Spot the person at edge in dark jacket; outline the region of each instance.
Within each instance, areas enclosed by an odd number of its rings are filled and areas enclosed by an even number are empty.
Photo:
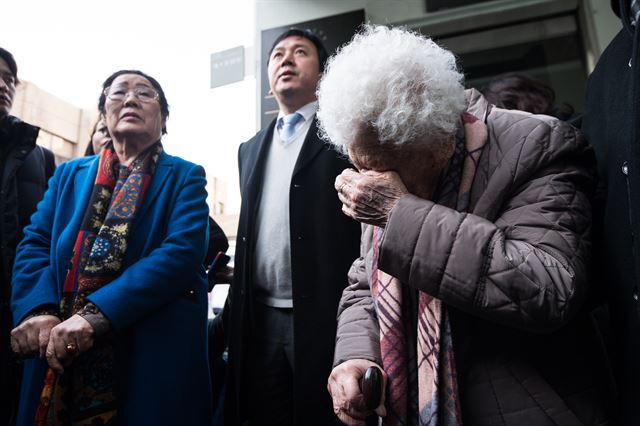
[[[46,189],[48,180],[52,175],[55,168],[55,160],[52,152],[35,144],[40,128],[23,122],[10,114],[18,82],[17,65],[12,53],[0,47],[0,219],[0,280],[1,284],[0,301],[0,392],[3,396],[0,400],[0,425],[12,425],[15,421],[15,415],[21,370],[20,365],[11,354],[9,333],[11,329],[11,315],[9,307],[10,287],[13,262],[17,243],[21,240],[24,227],[29,224],[30,218]]]
[[[595,259],[599,261],[594,269],[599,273],[593,280],[602,291],[602,297],[608,299],[613,341],[611,359],[615,377],[617,412],[620,416],[617,425],[635,425],[640,424],[640,338],[640,115],[640,32],[638,28],[640,17],[640,2],[629,0],[611,0],[611,7],[622,22],[622,28],[602,54],[588,80],[582,124],[582,129],[588,142],[593,146],[597,158],[600,183],[599,199],[595,202],[594,227],[594,239]]]

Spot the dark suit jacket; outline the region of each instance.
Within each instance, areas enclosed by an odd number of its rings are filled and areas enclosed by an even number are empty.
[[[624,26],[604,51],[588,81],[582,128],[587,139],[593,146],[597,157],[599,177],[606,188],[596,206],[594,218],[594,250],[599,263],[595,268],[595,283],[601,287],[604,296],[608,297],[615,340],[612,364],[616,370],[621,407],[615,411],[621,414],[619,425],[640,424],[640,411],[637,406],[640,399],[640,194],[640,57],[638,53],[640,34],[628,24],[628,19],[622,19]],[[630,2],[624,0],[622,11],[628,16]]]
[[[343,214],[334,186],[335,177],[351,165],[347,159],[318,138],[315,118],[302,147],[293,172],[290,188],[290,221],[292,277],[294,312],[295,371],[294,386],[294,422],[301,425],[328,425],[336,422],[326,384],[331,370],[335,340],[337,307],[342,291],[347,283],[347,271],[359,252],[360,225]],[[257,204],[261,190],[266,154],[270,145],[275,124],[275,119],[268,128],[262,130],[239,148],[239,171],[242,202],[237,239],[234,282],[230,292],[230,321],[228,325],[230,373],[228,377],[225,414],[227,424],[240,424],[246,415],[248,405],[245,373],[248,369],[247,344],[250,340],[252,313],[252,273],[254,245],[253,237]]]

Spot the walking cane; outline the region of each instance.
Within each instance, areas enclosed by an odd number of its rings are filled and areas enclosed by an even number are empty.
[[[364,402],[366,407],[371,410],[375,410],[380,405],[382,396],[383,388],[382,372],[377,366],[371,366],[366,371],[360,382],[360,388],[364,398]],[[381,418],[378,418],[377,425],[381,424]]]

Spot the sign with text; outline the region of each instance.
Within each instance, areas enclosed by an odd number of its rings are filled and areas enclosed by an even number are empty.
[[[243,80],[245,75],[244,74],[245,69],[244,64],[244,47],[241,46],[211,54],[211,88],[215,88]]]

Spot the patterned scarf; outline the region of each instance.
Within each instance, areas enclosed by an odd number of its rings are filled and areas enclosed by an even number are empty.
[[[388,376],[386,407],[388,412],[382,424],[392,426],[417,424],[432,426],[442,425],[449,426],[462,424],[450,322],[446,307],[441,301],[423,292],[418,292],[416,354],[412,354],[412,343],[408,341],[409,327],[415,326],[403,297],[407,294],[399,280],[378,269],[379,250],[385,230],[377,227],[373,231],[371,288],[380,328],[380,347],[383,367]],[[486,125],[470,114],[463,113],[462,124],[456,137],[456,148],[446,172],[441,178],[435,199],[441,204],[465,212],[469,206],[469,194],[481,152],[487,141],[488,134]],[[417,396],[412,388],[413,374],[417,375]],[[419,405],[413,409],[416,397]]]
[[[157,142],[139,155],[129,166],[121,166],[112,145],[105,146],[100,155],[98,170],[89,202],[75,242],[71,260],[64,283],[60,307],[61,317],[66,320],[85,306],[87,296],[111,282],[120,275],[132,224],[144,200],[144,196],[153,176],[157,162],[162,151],[161,143]],[[36,414],[35,425],[108,425],[116,423],[116,405],[113,342],[109,335],[97,341],[91,349],[75,358],[63,375],[57,375],[52,369],[48,369]]]

